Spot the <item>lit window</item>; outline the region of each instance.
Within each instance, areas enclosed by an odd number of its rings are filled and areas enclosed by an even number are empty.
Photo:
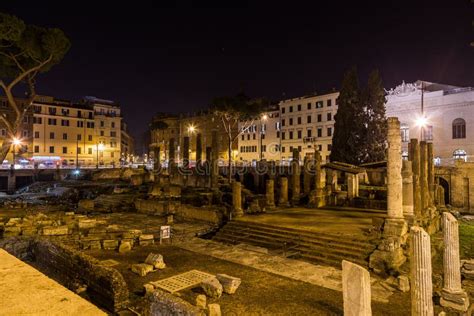
[[[408,124],[402,123],[400,126],[400,130],[401,138],[402,142],[409,142],[410,137],[409,136],[409,128]]]
[[[458,118],[454,120],[452,124],[452,137],[453,139],[457,139],[466,138],[466,124],[465,120],[461,118]]]
[[[453,156],[454,159],[458,159],[460,160],[467,161],[467,154],[465,150],[461,149],[458,149],[454,151]]]

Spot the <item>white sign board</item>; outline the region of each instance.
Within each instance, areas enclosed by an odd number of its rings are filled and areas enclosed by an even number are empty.
[[[160,237],[163,239],[167,239],[171,237],[171,226],[161,226],[160,229]]]

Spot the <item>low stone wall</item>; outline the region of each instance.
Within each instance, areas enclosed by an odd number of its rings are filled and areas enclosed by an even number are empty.
[[[219,224],[222,220],[223,214],[218,208],[214,207],[194,207],[190,205],[182,205],[174,214],[178,219],[187,220],[194,220],[206,222],[215,224]]]
[[[202,310],[197,307],[192,305],[184,300],[172,294],[165,292],[161,290],[154,290],[154,292],[148,295],[148,300],[150,305],[149,316],[168,315],[175,315],[198,316],[204,316],[205,314]]]
[[[116,312],[125,308],[128,303],[129,293],[127,285],[123,277],[116,269],[109,267],[101,266],[98,260],[92,257],[82,253],[68,246],[47,240],[37,239],[32,239],[11,238],[0,243],[0,247],[19,258],[27,258],[32,261],[34,266],[44,273],[70,289],[74,289],[79,284],[87,286],[86,292],[92,302],[97,305],[101,306],[112,312]]]
[[[179,201],[171,201],[156,199],[137,199],[135,202],[135,207],[138,213],[148,214],[153,215],[165,215],[168,213],[175,213],[179,209],[181,205]]]

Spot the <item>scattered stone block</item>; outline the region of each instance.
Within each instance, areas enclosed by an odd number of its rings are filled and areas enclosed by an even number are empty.
[[[222,295],[223,289],[222,285],[216,277],[212,277],[210,278],[205,280],[201,282],[201,287],[207,296],[211,297],[212,298],[218,298]]]
[[[64,226],[51,226],[43,227],[43,235],[50,236],[56,236],[67,235],[69,231],[69,229],[67,225],[62,225]]]
[[[17,226],[5,226],[4,228],[3,235],[4,237],[19,236],[21,233],[21,228]]]
[[[119,243],[118,240],[103,240],[102,243],[103,249],[106,250],[113,250],[117,249]]]
[[[41,220],[37,221],[37,224],[41,226],[51,226],[55,223],[54,222],[53,220]]]
[[[160,254],[150,253],[145,260],[145,263],[148,264],[152,265],[155,269],[163,269],[167,266],[166,265],[164,262],[163,256]]]
[[[343,298],[344,315],[349,316],[351,315],[368,316],[372,315],[371,306],[371,294],[370,275],[368,271],[362,267],[351,262],[344,260],[342,262],[342,276]]]
[[[198,294],[196,298],[196,306],[202,309],[206,309],[207,303],[207,299],[205,295],[201,294]]]
[[[97,221],[94,219],[81,219],[78,221],[78,225],[79,229],[89,229],[95,227],[97,225]]]
[[[123,233],[122,236],[125,239],[133,239],[139,237],[142,233],[142,231],[140,230],[136,230],[130,230],[126,232]]]
[[[151,284],[150,283],[146,283],[145,285],[144,283],[144,289],[145,295],[152,293],[155,291],[155,287]]]
[[[223,291],[228,294],[234,294],[240,285],[241,283],[241,279],[239,278],[230,276],[226,274],[217,274],[216,277],[221,284],[223,288]]]
[[[139,238],[139,245],[142,246],[153,245],[154,243],[154,235],[152,234],[141,234]]]
[[[9,219],[6,224],[6,226],[13,226],[21,223],[22,221],[22,219],[20,218],[9,218]]]
[[[106,259],[108,260],[104,260],[100,261],[100,265],[102,266],[111,267],[118,265],[119,265],[119,262],[115,260],[111,259]]]
[[[400,291],[404,292],[408,292],[410,289],[410,284],[409,279],[407,276],[401,275],[399,276],[398,277],[398,287]]]
[[[130,180],[131,185],[135,186],[139,186],[143,184],[144,179],[143,175],[139,174],[133,174],[135,175],[131,175]]]
[[[72,211],[68,211],[70,212],[65,212],[65,216],[73,216],[76,214]]]
[[[208,315],[211,316],[221,316],[221,312],[220,305],[215,303],[208,305]]]
[[[92,250],[98,250],[102,248],[101,245],[101,244],[100,240],[91,240],[89,244],[89,248]]]
[[[174,222],[174,216],[171,214],[172,215],[168,215],[167,218],[167,224],[173,224]]]
[[[22,235],[25,236],[33,236],[37,235],[38,231],[37,229],[33,227],[34,228],[24,228],[22,231]]]
[[[132,264],[131,268],[132,272],[133,272],[140,275],[141,277],[146,276],[148,273],[153,271],[153,266],[148,264],[142,263],[138,264]]]
[[[120,243],[119,250],[118,248],[119,253],[125,253],[131,251],[132,247],[131,243],[128,241],[121,241]]]
[[[94,210],[94,201],[89,199],[83,199],[85,200],[80,200],[78,203],[78,209],[81,211],[90,211]]]

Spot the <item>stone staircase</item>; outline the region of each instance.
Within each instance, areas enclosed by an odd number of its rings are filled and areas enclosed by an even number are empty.
[[[370,254],[375,250],[376,246],[369,238],[350,236],[333,235],[325,233],[306,231],[293,228],[279,227],[265,224],[240,221],[230,221],[219,230],[213,238],[214,241],[230,244],[238,244],[242,243],[267,248],[269,253],[302,260],[321,265],[327,265],[341,268],[341,262],[343,259],[351,261],[364,267],[368,267],[368,259]]]

